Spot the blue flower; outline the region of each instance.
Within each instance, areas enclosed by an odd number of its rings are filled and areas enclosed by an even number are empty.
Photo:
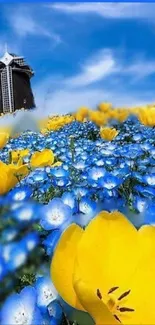
[[[17,187],[13,189],[8,193],[7,197],[6,197],[9,202],[9,200],[14,201],[24,201],[30,198],[32,194],[32,189],[30,187],[26,186],[19,186],[21,187]]]
[[[50,278],[51,277],[39,277],[36,281],[35,286],[37,294],[37,304],[40,309],[44,312],[46,312],[47,308],[47,307],[50,303],[54,301],[58,298],[58,294],[57,291],[54,286]]]
[[[100,167],[94,167],[90,169],[88,173],[88,182],[90,178],[90,180],[92,180],[96,181],[100,178],[104,176],[106,171],[105,170],[104,168]]]
[[[155,188],[155,174],[149,174],[144,176],[143,177],[144,182],[145,181],[147,185],[152,186],[154,186]]]
[[[39,220],[40,216],[40,205],[34,202],[27,202],[27,203],[22,205],[18,208],[14,210],[12,217],[16,220],[23,223],[28,223],[33,222],[37,220]]]
[[[1,324],[14,325],[22,325],[26,324],[31,325],[42,325],[43,323],[43,319],[40,311],[36,304],[37,300],[36,292],[34,288],[33,288],[29,286],[22,290],[20,294],[13,294],[9,297],[7,299],[2,307],[1,312]]]
[[[54,251],[58,241],[61,235],[61,232],[58,230],[53,230],[52,233],[49,234],[43,242],[44,246],[45,244],[46,249],[46,253],[51,256],[52,255]]]
[[[36,232],[32,232],[28,234],[21,240],[20,244],[25,246],[26,250],[28,251],[26,252],[30,252],[39,244],[40,240],[39,234]]]
[[[24,265],[27,259],[28,255],[27,249],[26,248],[25,243],[22,243],[22,241],[13,245],[12,246],[9,253],[9,257],[7,265],[7,267],[9,271],[13,271],[17,269],[23,265]]]
[[[133,207],[140,213],[141,213],[145,212],[149,205],[148,199],[139,197],[140,196],[135,196],[133,202]]]
[[[87,225],[90,221],[93,218],[99,213],[100,209],[100,204],[97,205],[97,203],[91,200],[87,197],[82,197],[79,203],[79,213],[75,215],[75,222],[81,226],[83,227]]]
[[[11,227],[11,226],[3,230],[2,234],[1,235],[1,239],[5,242],[9,242],[15,239],[18,234],[18,229],[14,227]]]
[[[54,198],[49,204],[42,208],[42,217],[40,223],[42,227],[46,230],[60,229],[63,230],[68,225],[72,222],[72,212],[71,208],[67,205],[64,204],[62,200],[58,198]]]
[[[77,211],[77,202],[76,197],[73,192],[64,192],[61,198],[64,203],[65,204],[69,206],[70,206],[70,209],[71,207],[73,213]]]
[[[124,180],[120,178],[107,173],[106,173],[104,177],[99,178],[98,183],[98,185],[108,190],[111,190],[119,186],[123,181]]]
[[[53,319],[57,321],[56,325],[57,324],[61,324],[60,323],[62,319],[63,313],[62,308],[58,301],[54,301],[50,303],[48,307],[48,309],[49,315],[53,318],[51,319],[55,318]]]

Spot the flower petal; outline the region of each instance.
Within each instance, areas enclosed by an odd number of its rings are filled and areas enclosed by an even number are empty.
[[[97,296],[97,290],[95,293],[86,283],[79,279],[74,284],[74,288],[77,295],[81,303],[84,308],[92,317],[95,322],[96,325],[111,325],[120,323],[114,318],[114,317],[102,300]]]
[[[74,291],[72,281],[73,276],[74,264],[76,254],[77,246],[80,240],[83,233],[83,230],[78,226],[74,224],[72,224],[62,235],[55,250],[52,261],[51,266],[51,272],[52,280],[58,292],[63,299],[69,304],[74,307],[78,309],[83,309],[78,300]]]
[[[116,211],[111,213],[103,211],[99,215],[90,222],[83,235],[77,248],[76,263],[78,263],[80,270],[80,278],[89,284],[90,288],[95,291],[98,287],[102,294],[107,294],[110,289],[115,286],[119,286],[121,290],[126,289],[126,284],[128,277],[132,272],[134,268],[136,259],[136,253],[137,231],[135,227],[120,213]]]
[[[138,242],[139,252],[137,256],[137,263],[135,271],[129,284],[129,289],[131,289],[131,292],[129,296],[127,301],[128,307],[132,308],[136,311],[132,313],[129,318],[129,316],[125,318],[125,324],[155,324],[155,310],[154,306],[155,288],[155,283],[154,279],[155,273],[155,226],[142,226],[138,232]]]

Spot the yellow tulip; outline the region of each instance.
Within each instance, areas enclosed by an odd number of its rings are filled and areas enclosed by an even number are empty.
[[[30,166],[34,168],[41,167],[49,166],[53,165],[54,161],[54,155],[52,150],[48,149],[44,149],[43,151],[39,152],[35,152],[32,156],[30,160]]]
[[[80,107],[76,113],[75,116],[76,120],[80,122],[83,122],[86,117],[88,116],[89,110],[88,108],[83,106],[84,107]]]
[[[103,112],[106,112],[111,110],[112,108],[112,104],[110,103],[105,103],[107,102],[103,103],[105,102],[101,103],[98,105],[98,109]]]
[[[90,314],[97,325],[130,324],[155,325],[154,295],[155,289],[154,273],[155,274],[155,226],[143,226],[138,230],[120,213],[116,211],[111,213],[103,211],[91,221],[84,231],[78,225],[72,224],[62,235],[58,243],[52,259],[51,268],[51,274],[53,282],[60,295],[68,304],[77,309],[86,311]]]
[[[104,140],[110,141],[114,139],[118,134],[119,132],[114,128],[104,127],[106,128],[101,128],[100,130],[100,134],[101,138],[106,139]]]
[[[29,149],[22,149],[24,150],[20,150],[12,151],[11,153],[12,163],[17,163],[19,159],[19,158],[23,158],[27,156],[28,156],[29,152]]]
[[[11,164],[7,165],[0,161],[0,195],[4,195],[5,194],[10,190],[23,178],[28,175],[29,172],[28,167],[27,165],[20,165],[22,164],[17,165]]]
[[[9,134],[4,132],[1,132],[0,135],[0,149],[2,149],[6,144],[9,138]]]

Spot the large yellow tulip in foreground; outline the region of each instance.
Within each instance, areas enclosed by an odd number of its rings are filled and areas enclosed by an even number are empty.
[[[66,302],[77,309],[84,310],[90,314],[97,325],[126,324],[132,324],[136,325],[143,324],[155,324],[155,227],[151,226],[144,226],[137,231],[135,227],[119,212],[110,213],[103,211],[89,223],[85,230],[74,224],[69,227],[62,235],[54,253],[51,266],[51,273],[54,284],[59,293]]]

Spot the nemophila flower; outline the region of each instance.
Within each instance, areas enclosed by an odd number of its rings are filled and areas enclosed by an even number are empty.
[[[12,243],[14,244],[10,245],[10,250],[8,250],[7,265],[7,269],[10,271],[14,271],[19,268],[23,265],[24,265],[27,259],[28,255],[28,252],[25,243],[24,244],[21,240],[20,242]],[[6,255],[6,251],[4,254]]]
[[[92,167],[88,172],[88,182],[94,180],[92,181],[97,181],[97,180],[105,175],[106,171],[104,168],[100,167]]]
[[[27,251],[27,252],[31,252],[40,242],[40,238],[38,232],[31,232],[29,233],[25,236],[24,237],[21,241],[20,244],[24,245]]]
[[[30,174],[26,179],[27,180],[25,180],[27,184],[32,185],[37,185],[46,181],[47,179],[48,181],[48,176],[46,171],[41,169],[37,169],[31,173]]]
[[[18,228],[16,228],[12,226],[8,226],[7,228],[3,230],[1,234],[1,238],[3,242],[9,242],[15,239],[18,234]]]
[[[136,185],[135,187],[134,185],[134,189],[135,189],[137,193],[139,193],[143,196],[150,199],[152,198],[153,200],[155,196],[155,188],[153,188],[149,186]]]
[[[37,303],[37,297],[35,289],[32,287],[28,286],[21,291],[20,294],[13,294],[9,297],[7,299],[3,305],[1,311],[1,316],[0,314],[2,324],[13,325],[20,325],[43,325],[43,318],[39,309],[37,306],[36,301]]]
[[[61,235],[61,232],[60,231],[56,229],[57,230],[53,230],[46,238],[43,242],[43,244],[46,248],[46,251],[47,255],[53,256],[52,255],[59,239]]]
[[[149,201],[148,199],[137,196],[135,196],[133,200],[133,207],[140,213],[145,213],[145,212],[147,209],[149,205]]]
[[[69,172],[62,167],[64,166],[57,168],[52,168],[50,172],[51,174],[52,175],[56,177],[57,178],[64,178],[62,177],[66,178],[69,177]]]
[[[58,298],[58,294],[54,286],[50,277],[40,277],[36,280],[35,284],[35,288],[37,293],[37,304],[40,309],[44,312],[46,311],[49,304],[54,301]]]
[[[34,202],[28,202],[25,204],[19,205],[19,208],[17,204],[17,208],[13,210],[12,215],[13,219],[17,220],[15,221],[20,221],[22,223],[28,223],[33,222],[40,219],[41,215],[41,209],[40,205]]]
[[[111,174],[106,173],[104,177],[99,178],[98,183],[98,185],[108,190],[111,190],[119,186],[123,181],[124,180],[118,177],[114,176]]]
[[[155,227],[151,226],[143,226],[138,230],[120,213],[116,211],[112,213],[102,211],[98,216],[91,221],[85,230],[74,224],[67,228],[61,237],[54,254],[51,265],[51,274],[54,285],[63,299],[74,308],[86,311],[91,315],[96,324],[125,324],[155,324],[154,301],[154,277],[155,267],[153,262],[154,258],[155,244]],[[65,263],[62,262],[64,257]]]
[[[55,186],[62,187],[71,185],[70,184],[70,183],[69,179],[65,177],[60,177],[62,178],[58,177],[60,178],[55,178],[51,180],[52,185]]]
[[[64,204],[62,200],[58,198],[54,198],[50,203],[42,208],[42,215],[40,223],[42,227],[46,230],[60,229],[62,230],[68,225],[72,222],[72,212],[71,208],[67,205]]]
[[[24,201],[30,198],[32,194],[33,193],[31,188],[28,186],[19,186],[21,187],[17,187],[11,190],[8,194],[6,198],[7,200],[16,201]]]
[[[74,222],[82,227],[84,227],[95,217],[98,212],[102,210],[101,205],[101,204],[95,202],[86,197],[82,197],[79,203],[79,211],[74,217]]]
[[[79,186],[76,187],[75,185],[73,188],[73,191],[77,199],[79,199],[84,196],[88,194],[89,194],[89,189],[85,187]]]
[[[65,204],[69,206],[72,210],[73,214],[74,213],[77,211],[78,205],[77,207],[77,202],[75,194],[72,192],[64,192],[61,198],[61,199],[64,203]]]
[[[62,317],[63,315],[63,311],[61,306],[58,301],[54,301],[50,303],[48,307],[48,309],[49,315],[57,322],[54,324],[58,325],[61,324]]]
[[[155,174],[147,174],[149,175],[144,175],[143,179],[146,184],[150,186],[155,186]]]
[[[35,168],[38,167],[51,166],[54,162],[54,156],[53,152],[49,149],[44,149],[43,151],[39,152],[39,151],[34,153],[31,158],[30,161],[30,163],[31,167]]]

